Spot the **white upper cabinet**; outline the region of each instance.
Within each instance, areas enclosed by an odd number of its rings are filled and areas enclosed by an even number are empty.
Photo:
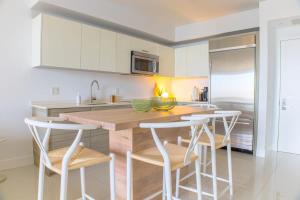
[[[169,47],[161,45],[159,45],[159,73],[161,76],[165,76],[172,77],[175,75],[175,67],[174,69],[175,63],[175,52],[174,48]]]
[[[129,74],[131,70],[130,68],[131,62],[131,50],[132,52],[131,43],[132,37],[131,37],[127,35],[118,33],[117,36],[117,59],[116,72],[120,73]]]
[[[124,34],[118,33],[117,36],[117,59],[116,72],[121,73],[129,74],[131,70],[131,51],[135,51],[152,54],[154,55],[158,55],[158,44],[148,41],[137,38]]]
[[[192,46],[188,47],[187,52],[187,59],[186,57],[187,63],[187,76],[192,77],[196,75],[197,76],[208,76],[209,74],[209,48],[208,41],[204,41],[206,42],[200,42],[202,43]]]
[[[176,48],[175,51],[175,77],[183,77],[187,76],[186,58],[186,48],[182,47],[180,48]]]
[[[115,72],[116,58],[116,33],[114,32],[86,25],[82,25],[82,41],[81,64],[81,69],[82,69],[111,72]]]
[[[47,15],[38,15],[33,22],[33,36],[38,36],[32,40],[39,40],[37,41],[33,41],[33,64],[36,66],[49,66],[53,67],[74,68],[79,69],[81,62],[80,63],[81,55],[81,24],[79,23]]]
[[[100,34],[100,61],[99,66],[101,71],[111,72],[115,72],[116,70],[116,46],[117,36],[116,32],[114,32],[107,30],[101,29]]]
[[[208,41],[198,43],[194,45],[190,46],[177,48],[175,51],[176,53],[175,58],[175,76],[178,77],[194,77],[209,76],[209,50]]]
[[[124,74],[130,74],[131,70],[131,52],[134,51],[142,52],[159,56],[160,60],[160,75],[165,76],[173,77],[175,73],[175,49],[148,41],[123,34],[80,23],[65,19],[43,14],[41,14],[33,19],[32,34],[32,59],[33,67],[52,67],[67,68],[98,71],[113,72]],[[188,73],[186,70],[183,74],[185,77]]]
[[[137,38],[131,37],[131,49],[135,51],[146,53],[152,54],[154,55],[158,55],[158,44],[148,41]]]
[[[99,70],[100,50],[100,32],[98,28],[86,25],[82,25],[82,41],[81,60],[81,67],[82,69],[93,70]]]

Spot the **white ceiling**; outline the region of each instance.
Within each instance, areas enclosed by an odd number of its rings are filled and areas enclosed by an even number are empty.
[[[259,0],[110,0],[110,1],[121,5],[131,10],[138,11],[144,15],[148,16],[150,18],[156,18],[158,21],[168,23],[174,27],[195,22],[207,21],[207,20],[238,12],[258,8],[259,4]]]

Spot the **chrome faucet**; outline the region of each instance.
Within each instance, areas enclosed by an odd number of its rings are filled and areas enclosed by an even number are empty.
[[[90,103],[92,104],[94,99],[95,101],[96,99],[96,97],[94,97],[93,92],[93,85],[96,84],[98,91],[100,89],[99,82],[97,80],[93,80],[90,85]]]

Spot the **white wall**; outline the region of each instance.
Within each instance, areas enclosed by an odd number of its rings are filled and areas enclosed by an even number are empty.
[[[194,23],[180,26],[175,29],[175,41],[179,41],[188,40],[207,37],[229,32],[237,31],[251,28],[255,28],[259,26],[259,13],[258,9],[250,10],[221,17],[203,22]]]
[[[120,91],[120,95],[124,97],[138,97],[142,98],[151,96],[154,83],[157,79],[163,85],[171,90],[170,79],[164,78],[118,75],[99,73],[65,70],[43,69],[31,69],[31,14],[28,6],[29,0],[0,0],[0,22],[1,26],[0,37],[0,67],[1,71],[0,76],[0,92],[1,96],[0,103],[0,137],[4,137],[8,140],[0,145],[0,169],[15,167],[32,163],[32,139],[23,121],[25,117],[31,115],[31,111],[30,102],[38,100],[50,101],[53,100],[75,100],[77,90],[82,94],[83,98],[87,98],[89,91],[89,85],[92,79],[98,79],[102,87],[102,96],[107,96],[114,92],[114,88],[118,87]],[[60,87],[60,96],[51,96],[51,87]]]
[[[260,26],[260,39],[259,84],[259,103],[258,122],[257,155],[262,157],[266,155],[272,148],[274,140],[274,132],[272,132],[272,127],[274,124],[274,115],[269,114],[273,112],[274,106],[274,102],[270,102],[270,99],[274,99],[274,86],[273,82],[276,80],[273,71],[275,66],[273,64],[276,59],[276,53],[272,52],[273,48],[274,50],[273,42],[275,42],[274,38],[274,30],[271,25],[274,21],[293,17],[300,16],[300,0],[268,0],[260,2],[259,12],[260,20],[259,22]]]

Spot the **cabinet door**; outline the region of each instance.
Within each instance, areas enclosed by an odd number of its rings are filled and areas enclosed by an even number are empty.
[[[107,30],[102,29],[101,31],[100,44],[100,59],[99,68],[101,71],[114,72],[116,71],[116,46],[117,34],[114,32]]]
[[[155,43],[148,41],[137,38],[133,38],[132,36],[131,41],[131,46],[132,50],[142,52],[151,54],[156,55],[158,55],[158,45]]]
[[[202,43],[192,46],[187,47],[186,52],[186,57],[187,75],[189,77],[209,76],[209,53],[208,42],[202,42]]]
[[[175,52],[173,48],[161,45],[159,45],[159,74],[162,76],[166,76],[173,77],[175,72]]]
[[[95,70],[99,70],[100,48],[99,49],[100,43],[100,32],[98,28],[90,26],[84,25],[82,25],[82,41],[81,60],[81,67],[82,69]]]
[[[122,34],[117,34],[117,59],[116,72],[121,73],[129,74],[131,70],[131,41],[132,37]]]
[[[182,48],[176,48],[175,51],[175,76],[178,77],[185,77],[187,73],[185,72],[187,72],[186,67],[187,69],[186,62],[186,48],[184,47],[180,47]]]
[[[80,68],[81,46],[81,24],[79,23],[47,15],[43,15],[42,36],[42,65],[46,66],[50,66],[68,68]]]

